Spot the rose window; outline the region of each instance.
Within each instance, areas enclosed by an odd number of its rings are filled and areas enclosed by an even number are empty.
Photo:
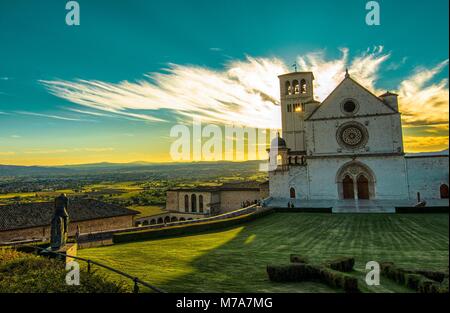
[[[368,134],[366,128],[362,125],[358,123],[346,123],[339,128],[337,134],[337,139],[340,145],[344,147],[344,148],[348,148],[353,149],[358,148],[366,144],[368,138]]]

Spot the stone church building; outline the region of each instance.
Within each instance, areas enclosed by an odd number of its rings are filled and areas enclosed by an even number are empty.
[[[275,167],[269,172],[270,192],[272,205],[277,202],[285,207],[287,202],[292,200],[297,206],[316,200],[403,200],[413,204],[417,202],[418,192],[422,200],[431,201],[441,199],[448,199],[448,150],[438,153],[404,154],[401,117],[397,94],[387,92],[379,96],[375,95],[352,78],[347,72],[341,82],[322,103],[315,100],[313,85],[314,76],[312,72],[295,72],[279,76],[281,97],[282,125],[282,135],[272,141],[270,152],[270,158],[277,158]]]

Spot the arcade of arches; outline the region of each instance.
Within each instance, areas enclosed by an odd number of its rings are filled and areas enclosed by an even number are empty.
[[[185,195],[184,198],[184,208],[185,212],[200,213],[204,213],[204,202],[203,195],[199,195],[198,198],[198,202],[196,193],[191,195]],[[190,201],[189,199],[190,196]]]

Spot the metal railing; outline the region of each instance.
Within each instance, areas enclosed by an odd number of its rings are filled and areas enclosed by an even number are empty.
[[[56,255],[75,259],[83,261],[87,263],[87,270],[90,275],[92,266],[95,265],[104,268],[117,274],[132,280],[134,284],[133,289],[133,293],[139,293],[139,284],[148,288],[158,293],[167,293],[166,291],[141,280],[137,277],[133,276],[121,271],[114,268],[92,260],[76,256],[61,253],[49,250],[40,247],[34,246],[30,246],[37,250],[44,251],[46,253],[50,253]]]

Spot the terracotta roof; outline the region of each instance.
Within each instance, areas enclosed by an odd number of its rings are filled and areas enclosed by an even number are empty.
[[[54,210],[54,202],[39,202],[37,203],[23,203],[8,205],[4,205],[0,206],[0,231],[26,228],[44,226],[50,225]],[[118,216],[135,215],[139,212],[116,205],[103,202],[91,199],[70,199],[68,209],[70,220],[75,222],[89,220],[99,219]]]

